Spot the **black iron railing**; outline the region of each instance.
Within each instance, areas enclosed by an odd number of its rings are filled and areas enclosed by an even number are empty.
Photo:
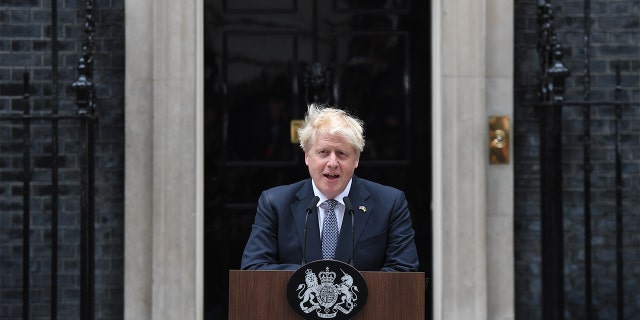
[[[594,304],[592,243],[593,239],[592,216],[592,206],[594,202],[592,198],[592,139],[591,112],[597,108],[615,108],[615,131],[612,138],[615,157],[614,163],[615,187],[616,307],[617,320],[625,318],[624,285],[624,237],[623,186],[621,144],[622,109],[640,103],[623,101],[623,87],[620,67],[616,65],[615,86],[612,90],[613,101],[593,101],[591,97],[591,5],[589,0],[584,0],[584,60],[583,101],[567,101],[564,96],[566,79],[570,76],[570,71],[562,64],[563,51],[555,31],[553,11],[550,3],[544,0],[539,0],[538,5],[538,51],[540,59],[539,106],[541,117],[541,186],[542,281],[543,319],[564,319],[566,314],[565,287],[565,237],[563,205],[562,134],[562,110],[566,108],[582,108],[583,121],[582,148],[584,235],[584,275],[585,279],[584,306],[584,319],[591,319],[595,313]]]
[[[95,87],[92,82],[92,73],[94,38],[93,1],[86,1],[84,26],[85,36],[78,65],[78,77],[72,86],[76,93],[78,112],[61,112],[60,85],[58,23],[58,1],[52,0],[51,5],[51,95],[37,98],[49,101],[47,110],[35,109],[32,102],[34,88],[30,80],[32,72],[25,68],[22,81],[22,101],[15,104],[23,106],[21,111],[7,110],[0,112],[0,125],[6,128],[13,128],[22,135],[15,141],[2,141],[8,145],[22,150],[21,169],[22,254],[21,283],[21,318],[27,320],[48,313],[50,319],[66,318],[67,310],[61,311],[60,301],[67,299],[60,296],[61,289],[59,285],[61,258],[61,239],[69,226],[61,224],[61,211],[68,213],[69,209],[61,210],[60,197],[70,198],[69,193],[76,190],[68,185],[79,184],[78,193],[72,197],[79,199],[77,216],[80,223],[79,258],[79,280],[80,292],[77,296],[78,315],[72,318],[94,320],[94,276],[94,159]],[[35,250],[33,241],[34,223],[33,215],[34,189],[44,190],[37,195],[47,194],[50,204],[45,205],[50,225],[48,232],[50,240],[49,264],[48,297],[41,295],[40,287],[47,286],[33,276]],[[65,166],[59,162],[65,157],[78,159],[78,182],[70,182],[68,174],[61,178]],[[69,132],[79,132],[79,148],[70,147],[61,152],[61,144],[68,141]],[[34,170],[42,171],[49,170],[49,180],[46,188],[42,188],[42,179],[34,183]],[[39,152],[36,156],[32,151],[37,144]],[[69,155],[67,149],[71,149],[79,154]],[[42,150],[47,150],[48,155],[42,155]],[[49,310],[42,310],[47,303]]]

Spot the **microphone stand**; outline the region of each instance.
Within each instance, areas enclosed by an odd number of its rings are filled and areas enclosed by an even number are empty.
[[[306,209],[306,213],[305,220],[303,236],[303,249],[302,247],[303,255],[301,265],[305,265],[306,263],[306,258],[307,236],[307,224],[309,215],[313,210],[313,209],[317,204],[320,199],[318,196],[315,196],[309,204]]]
[[[351,254],[350,265],[355,268],[354,261],[354,248],[355,244],[354,235],[354,212],[352,204],[349,198],[344,196],[343,201],[345,204],[345,212],[349,213],[351,217],[351,235],[352,239],[351,248]]]

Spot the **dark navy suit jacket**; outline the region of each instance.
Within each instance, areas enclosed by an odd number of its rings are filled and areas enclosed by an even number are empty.
[[[408,205],[403,192],[397,189],[353,176],[349,197],[354,208],[353,247],[352,243],[352,219],[346,211],[341,227],[335,259],[350,263],[352,247],[354,252],[354,267],[361,271],[417,271],[419,264]],[[293,184],[275,187],[263,192],[259,199],[255,221],[243,254],[241,268],[247,270],[294,270],[299,268],[303,260],[304,233],[306,209],[314,196],[311,179],[306,179]],[[308,217],[306,246],[306,262],[322,259],[320,234],[316,207]]]

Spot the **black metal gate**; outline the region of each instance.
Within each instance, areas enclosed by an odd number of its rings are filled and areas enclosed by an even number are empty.
[[[592,68],[591,54],[592,22],[590,0],[584,0],[583,13],[584,53],[583,101],[570,101],[565,98],[567,80],[571,72],[563,63],[563,49],[557,36],[552,6],[548,1],[538,1],[538,49],[541,73],[539,92],[540,130],[541,195],[542,275],[542,289],[543,319],[556,319],[575,318],[575,313],[568,312],[567,267],[576,266],[583,274],[584,287],[579,295],[583,302],[572,302],[581,309],[579,319],[605,318],[627,319],[630,313],[629,304],[633,305],[633,299],[625,301],[625,296],[634,296],[632,292],[625,292],[630,286],[624,282],[633,281],[632,270],[624,270],[625,250],[625,232],[625,217],[631,217],[638,212],[623,212],[630,209],[623,205],[624,188],[621,134],[624,109],[639,103],[623,99],[625,95],[620,66],[615,66],[615,86],[610,89],[612,100],[597,101],[592,98],[591,72]],[[601,270],[596,271],[594,267],[594,247],[599,241],[594,231],[594,221],[604,216],[612,222],[611,232],[604,237],[613,237],[615,244],[615,257],[611,258],[615,275],[614,306],[606,306],[615,311],[615,316],[598,315],[598,311],[603,309],[602,300],[596,305],[595,280],[611,275],[603,275]],[[602,142],[604,134],[608,134],[610,162],[606,169],[611,171],[610,199],[593,199],[594,188],[602,188],[602,182],[596,185],[592,180],[594,169],[594,137],[596,133]],[[566,137],[563,128],[567,114],[581,121],[581,138],[576,150],[582,160],[581,172],[574,173],[568,180],[562,156],[571,140]],[[567,201],[564,197],[570,185],[581,195],[582,207],[575,210],[581,214],[582,228],[580,237],[567,238],[567,228],[564,224],[568,218]],[[576,242],[582,240],[583,255],[576,261],[567,252],[568,241]],[[614,132],[604,133],[602,126],[595,126],[594,113],[602,122],[603,113],[611,117],[605,121],[613,122]],[[596,217],[594,207],[605,201],[610,207],[603,216],[601,209]],[[598,170],[603,170],[604,166],[599,166]]]
[[[8,108],[0,110],[0,155],[2,183],[0,187],[2,252],[4,281],[1,286],[0,319],[28,319],[46,317],[52,319],[94,319],[94,155],[95,91],[92,81],[94,34],[93,1],[85,1],[84,29],[85,37],[77,68],[78,76],[71,87],[76,93],[77,110],[64,104],[70,101],[61,98],[61,77],[59,57],[60,47],[58,16],[58,1],[52,0],[51,5],[50,39],[45,41],[50,48],[50,68],[24,69],[21,84],[12,85],[15,92],[22,90],[22,95],[5,96]],[[34,84],[32,78],[42,79],[50,76],[50,80]]]

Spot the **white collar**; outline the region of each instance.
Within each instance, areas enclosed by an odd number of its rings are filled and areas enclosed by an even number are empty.
[[[348,183],[345,189],[335,198],[340,204],[345,205],[343,199],[345,197],[349,195],[350,189],[352,182],[352,178],[351,178]],[[327,200],[330,200],[323,194],[322,194],[316,186],[312,178],[312,185],[314,193],[314,195],[319,196],[320,200],[317,205],[318,206],[319,206]]]

